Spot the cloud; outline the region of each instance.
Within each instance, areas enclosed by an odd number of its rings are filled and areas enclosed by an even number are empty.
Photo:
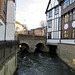
[[[28,24],[27,25],[29,29],[35,28],[40,26],[40,21],[42,20],[46,20],[46,17],[45,12],[48,2],[48,0],[18,0],[17,5],[16,18],[16,20],[22,23]],[[25,22],[24,20],[25,18]],[[23,2],[22,3],[22,1],[23,1]]]

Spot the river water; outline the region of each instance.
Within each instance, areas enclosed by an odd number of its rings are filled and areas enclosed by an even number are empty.
[[[75,75],[75,71],[74,71],[67,66],[66,66],[64,62],[61,61],[63,60],[61,60],[56,56],[51,56],[47,53],[41,53],[31,54],[27,53],[25,54],[20,52],[19,54],[18,52],[18,68],[15,73],[14,75]]]

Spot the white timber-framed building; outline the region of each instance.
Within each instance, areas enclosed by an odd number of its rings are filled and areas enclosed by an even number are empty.
[[[47,43],[60,43],[61,37],[61,6],[59,6],[59,4],[58,0],[49,0],[49,2],[45,13],[46,13],[47,27]]]

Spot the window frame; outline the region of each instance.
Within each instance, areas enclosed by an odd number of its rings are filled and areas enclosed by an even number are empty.
[[[70,4],[71,4],[75,2],[75,0],[70,0]]]
[[[59,6],[58,6],[56,7],[55,8],[55,15],[59,14]]]
[[[72,13],[72,20],[75,21],[73,14],[74,16],[75,14],[75,8],[73,11],[74,13]]]
[[[49,13],[49,18],[52,17],[52,10],[50,10]]]
[[[64,28],[63,35],[64,35],[64,39],[69,39],[69,35],[69,30],[67,29],[65,30]],[[66,37],[65,36],[66,33],[66,36],[68,36],[68,37]],[[65,33],[64,34],[65,31],[67,32]]]
[[[52,20],[49,20],[48,23],[48,28],[52,28]]]
[[[69,0],[65,0],[63,5],[63,9],[67,8],[70,4],[70,1]]]
[[[61,21],[62,23],[61,19],[62,21],[61,17],[59,17],[58,24],[58,31],[61,31]],[[60,27],[60,28],[59,29],[59,27]]]
[[[69,16],[69,21],[71,22],[73,19],[73,13],[74,12],[70,11]]]
[[[71,31],[72,35],[71,33],[71,39],[73,39],[75,39],[75,28],[72,28],[72,33]],[[74,31],[74,38],[73,37],[73,29]]]
[[[4,0],[3,12],[6,13],[6,0]]]
[[[69,14],[70,13],[67,13],[64,15],[64,21],[65,24],[69,22]],[[65,20],[66,18],[68,21],[66,23]],[[68,16],[65,16],[66,15],[68,15]]]
[[[51,39],[51,32],[48,32],[48,39]],[[50,37],[49,35],[50,33]]]

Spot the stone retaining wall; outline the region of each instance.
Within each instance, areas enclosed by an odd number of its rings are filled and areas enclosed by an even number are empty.
[[[58,56],[65,62],[66,62],[68,66],[69,66],[73,69],[75,70],[75,60],[74,62],[75,58],[75,45],[67,44],[58,44],[57,47],[58,45],[57,52]]]
[[[4,67],[3,65],[0,71],[0,75],[13,75],[16,70],[17,66],[17,55],[14,55],[13,57],[6,61],[6,63],[4,65]]]

